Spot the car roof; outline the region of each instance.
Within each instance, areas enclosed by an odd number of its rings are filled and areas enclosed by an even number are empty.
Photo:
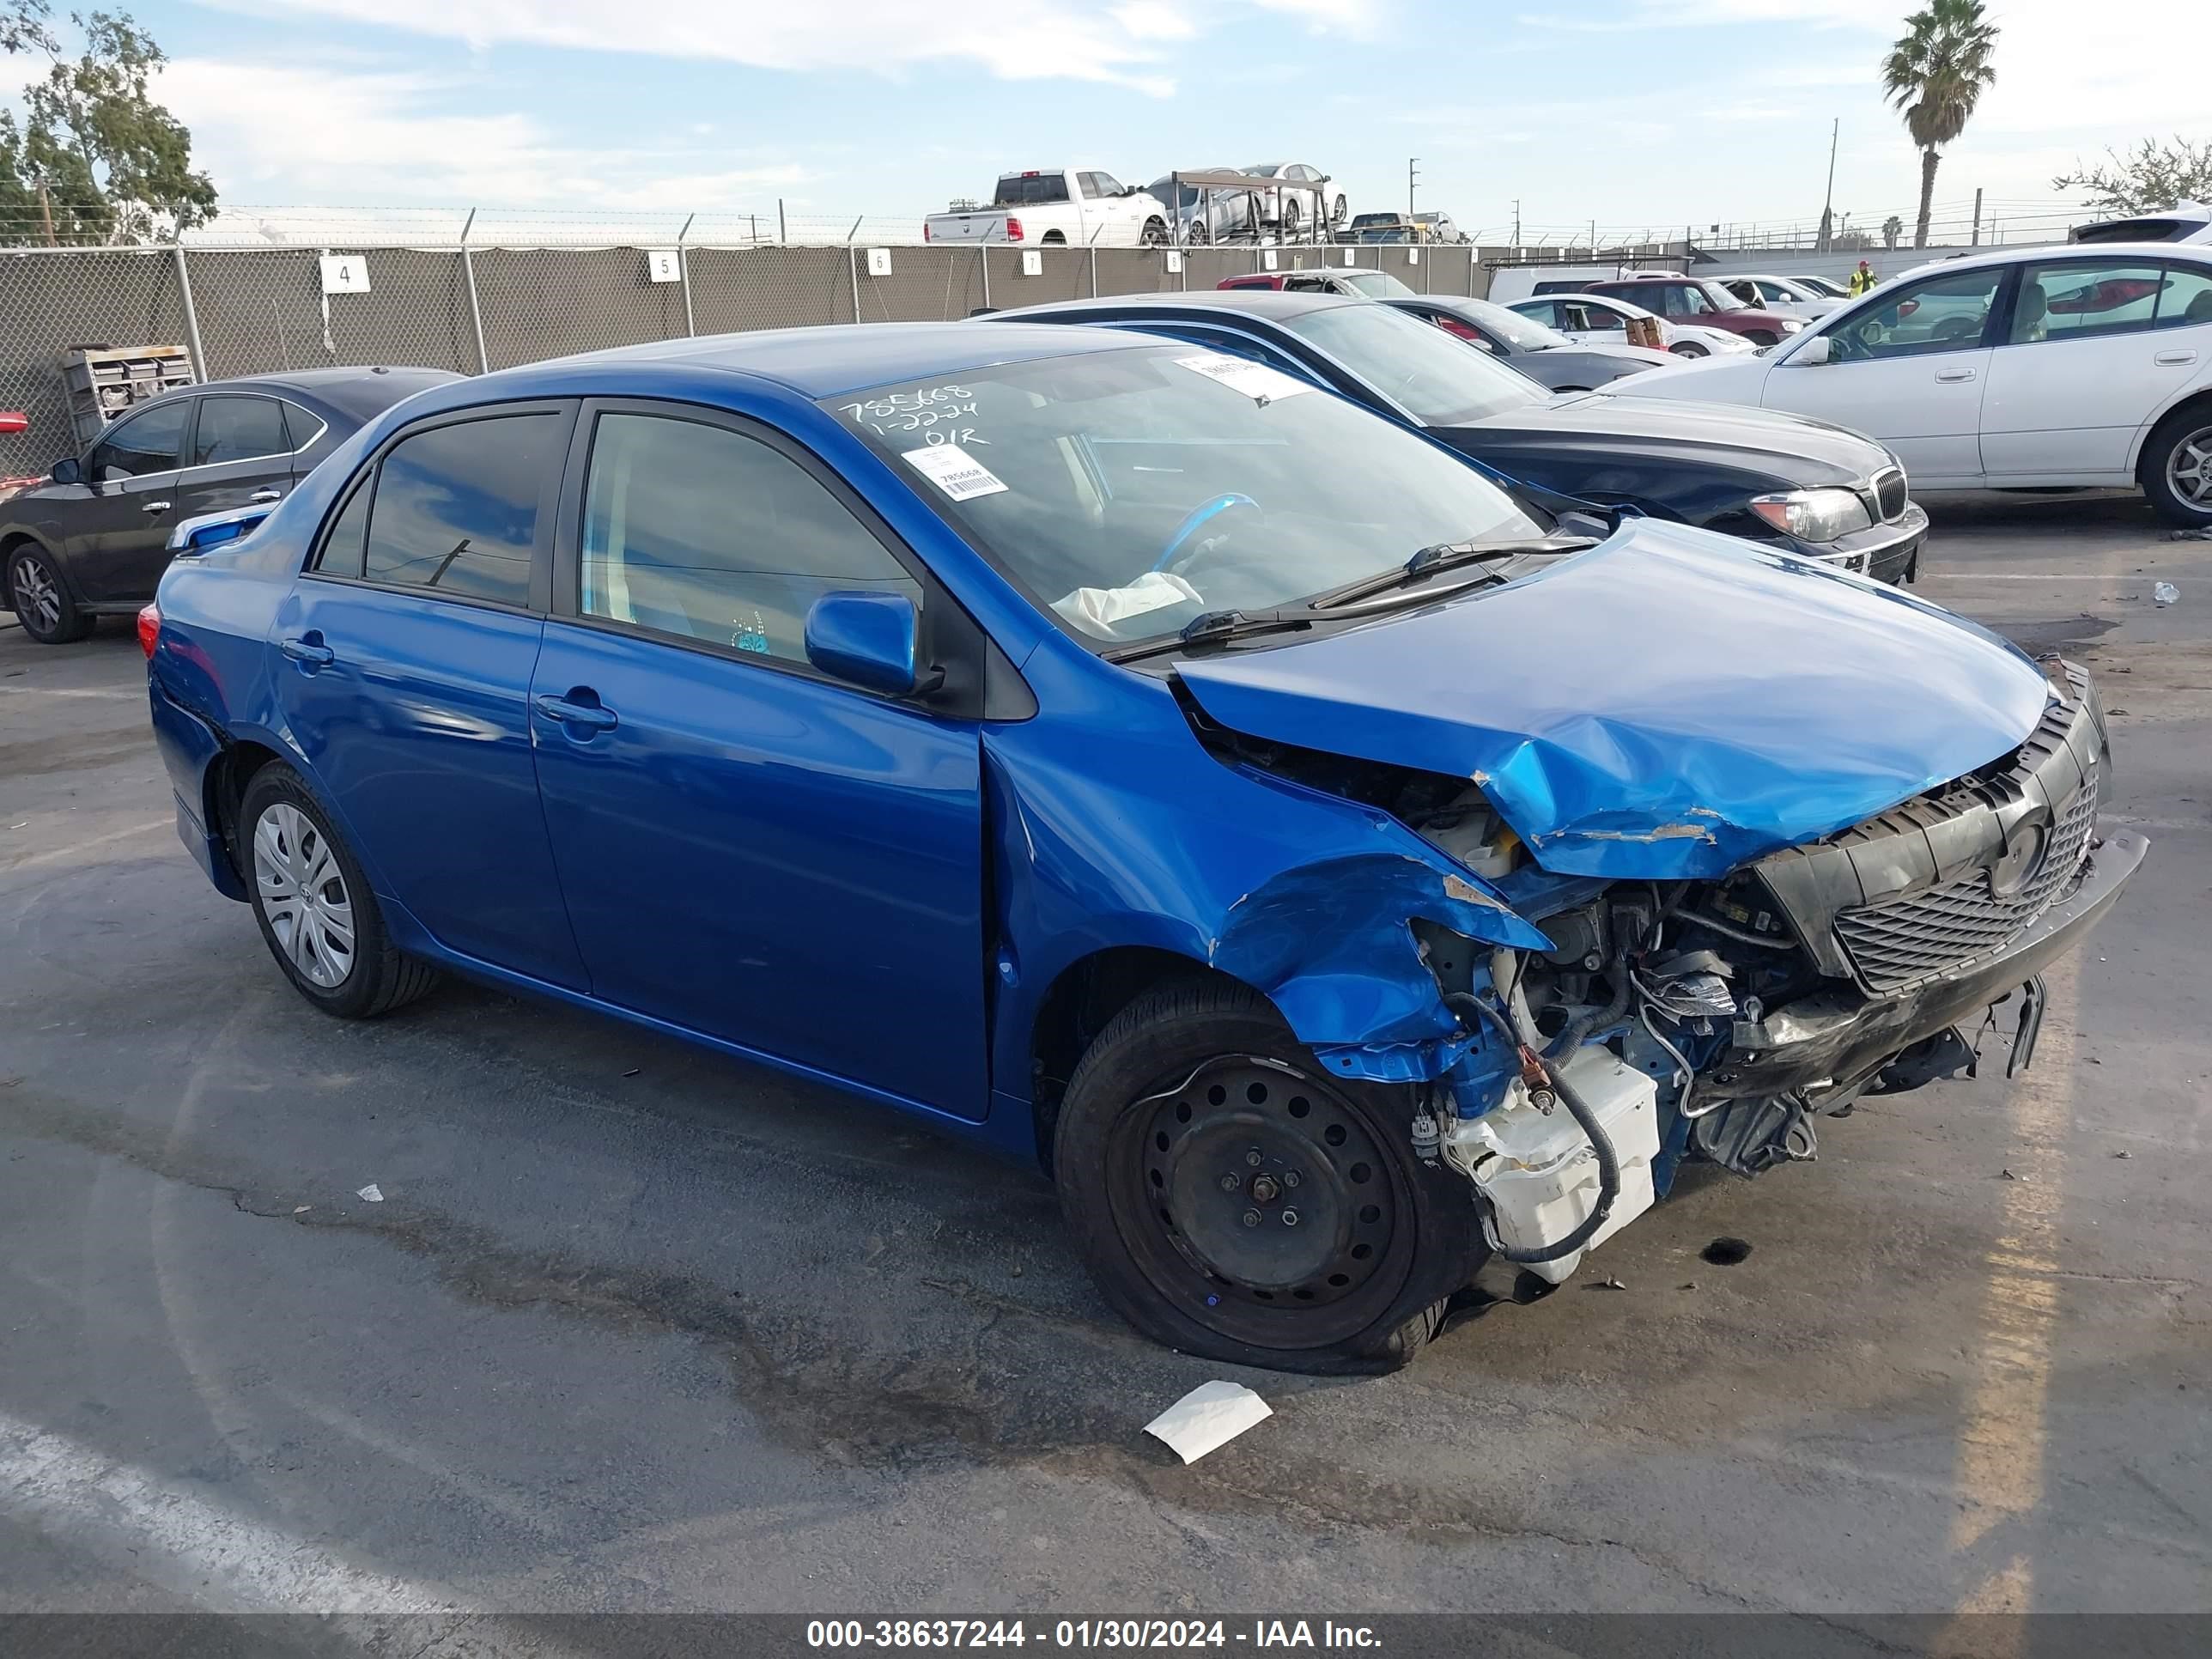
[[[1899,273],[1890,282],[1919,277],[1943,271],[2060,258],[2106,259],[2116,256],[2139,256],[2148,262],[2162,263],[2177,258],[2202,259],[2207,253],[2201,245],[2166,241],[2112,241],[2081,244],[2063,243],[2009,246],[1925,263]]]
[[[532,370],[556,368],[562,364],[631,364],[729,370],[775,381],[803,397],[816,399],[873,386],[1005,364],[1129,349],[1129,341],[1087,328],[1031,325],[979,328],[971,321],[929,323],[842,324],[647,343],[527,366]]]
[[[997,313],[993,321],[1042,313],[1108,312],[1134,309],[1152,312],[1226,311],[1283,320],[1326,308],[1368,306],[1376,302],[1368,299],[1316,291],[1294,292],[1271,289],[1246,289],[1102,297],[1048,304]]]
[[[364,366],[311,369],[210,382],[193,389],[204,392],[264,392],[274,395],[292,394],[324,406],[346,418],[362,423],[416,392],[464,378],[451,371],[414,366]]]

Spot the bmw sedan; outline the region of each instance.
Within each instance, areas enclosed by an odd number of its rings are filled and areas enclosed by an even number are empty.
[[[631,348],[438,387],[371,422],[246,535],[204,523],[141,619],[152,719],[185,847],[218,890],[250,906],[276,967],[309,1007],[341,1018],[389,1014],[452,972],[623,1019],[849,1092],[1043,1166],[1105,1300],[1158,1341],[1219,1361],[1334,1371],[1399,1364],[1434,1333],[1444,1304],[1492,1255],[1558,1282],[1702,1159],[1747,1175],[1803,1158],[1853,1102],[1965,1069],[1969,1025],[2083,939],[2142,860],[2141,835],[2096,830],[2106,731],[2091,683],[1904,593],[1733,538],[1632,514],[1553,514],[1407,427],[1244,356],[1109,330],[957,323],[773,331]]]
[[[1893,583],[1915,580],[1928,527],[1927,514],[1909,498],[1905,474],[1883,447],[1837,426],[1753,410],[1623,399],[1602,393],[1555,395],[1530,377],[1385,304],[1319,294],[1195,292],[1082,301],[997,313],[978,326],[1003,326],[1006,319],[1068,322],[1166,335],[1255,361],[1346,396],[1435,438],[1501,476],[1586,502],[1632,507],[1650,515],[1738,535]],[[1632,376],[1622,385],[1686,373],[1679,364],[1662,376]]]
[[[459,378],[443,370],[381,367],[329,368],[211,383],[149,400],[114,422],[84,454],[59,459],[44,480],[0,503],[0,580],[27,637],[42,644],[82,639],[100,615],[131,615],[150,597],[170,556],[171,533],[184,521],[204,514],[277,501],[362,424],[416,392]]]

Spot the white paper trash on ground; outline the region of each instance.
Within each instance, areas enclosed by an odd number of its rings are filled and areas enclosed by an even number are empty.
[[[371,1183],[358,1190],[356,1195],[366,1201],[373,1203],[384,1202],[380,1186],[376,1183]]]
[[[1164,1442],[1187,1465],[1218,1448],[1273,1414],[1270,1406],[1253,1390],[1237,1383],[1218,1380],[1205,1383],[1190,1392],[1146,1425],[1145,1431]]]

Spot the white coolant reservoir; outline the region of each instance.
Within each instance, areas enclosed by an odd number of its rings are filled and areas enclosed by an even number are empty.
[[[1542,1247],[1570,1236],[1595,1208],[1600,1184],[1595,1150],[1563,1103],[1547,1115],[1531,1104],[1525,1088],[1516,1079],[1500,1106],[1480,1118],[1450,1120],[1442,1145],[1451,1161],[1468,1172],[1492,1207],[1499,1241],[1513,1249]],[[1654,1079],[1621,1063],[1607,1048],[1586,1044],[1559,1068],[1593,1111],[1612,1145],[1620,1168],[1620,1193],[1607,1221],[1583,1249],[1550,1262],[1528,1264],[1530,1271],[1555,1284],[1568,1278],[1585,1254],[1648,1209],[1655,1200],[1651,1164],[1659,1150]]]

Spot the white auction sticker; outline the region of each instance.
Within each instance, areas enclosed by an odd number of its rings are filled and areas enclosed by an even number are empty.
[[[1176,360],[1179,365],[1253,398],[1261,404],[1310,391],[1310,386],[1269,367],[1230,356],[1212,354]]]
[[[956,445],[945,444],[903,452],[903,458],[937,485],[951,500],[958,501],[1007,490],[1008,487],[981,463]]]

